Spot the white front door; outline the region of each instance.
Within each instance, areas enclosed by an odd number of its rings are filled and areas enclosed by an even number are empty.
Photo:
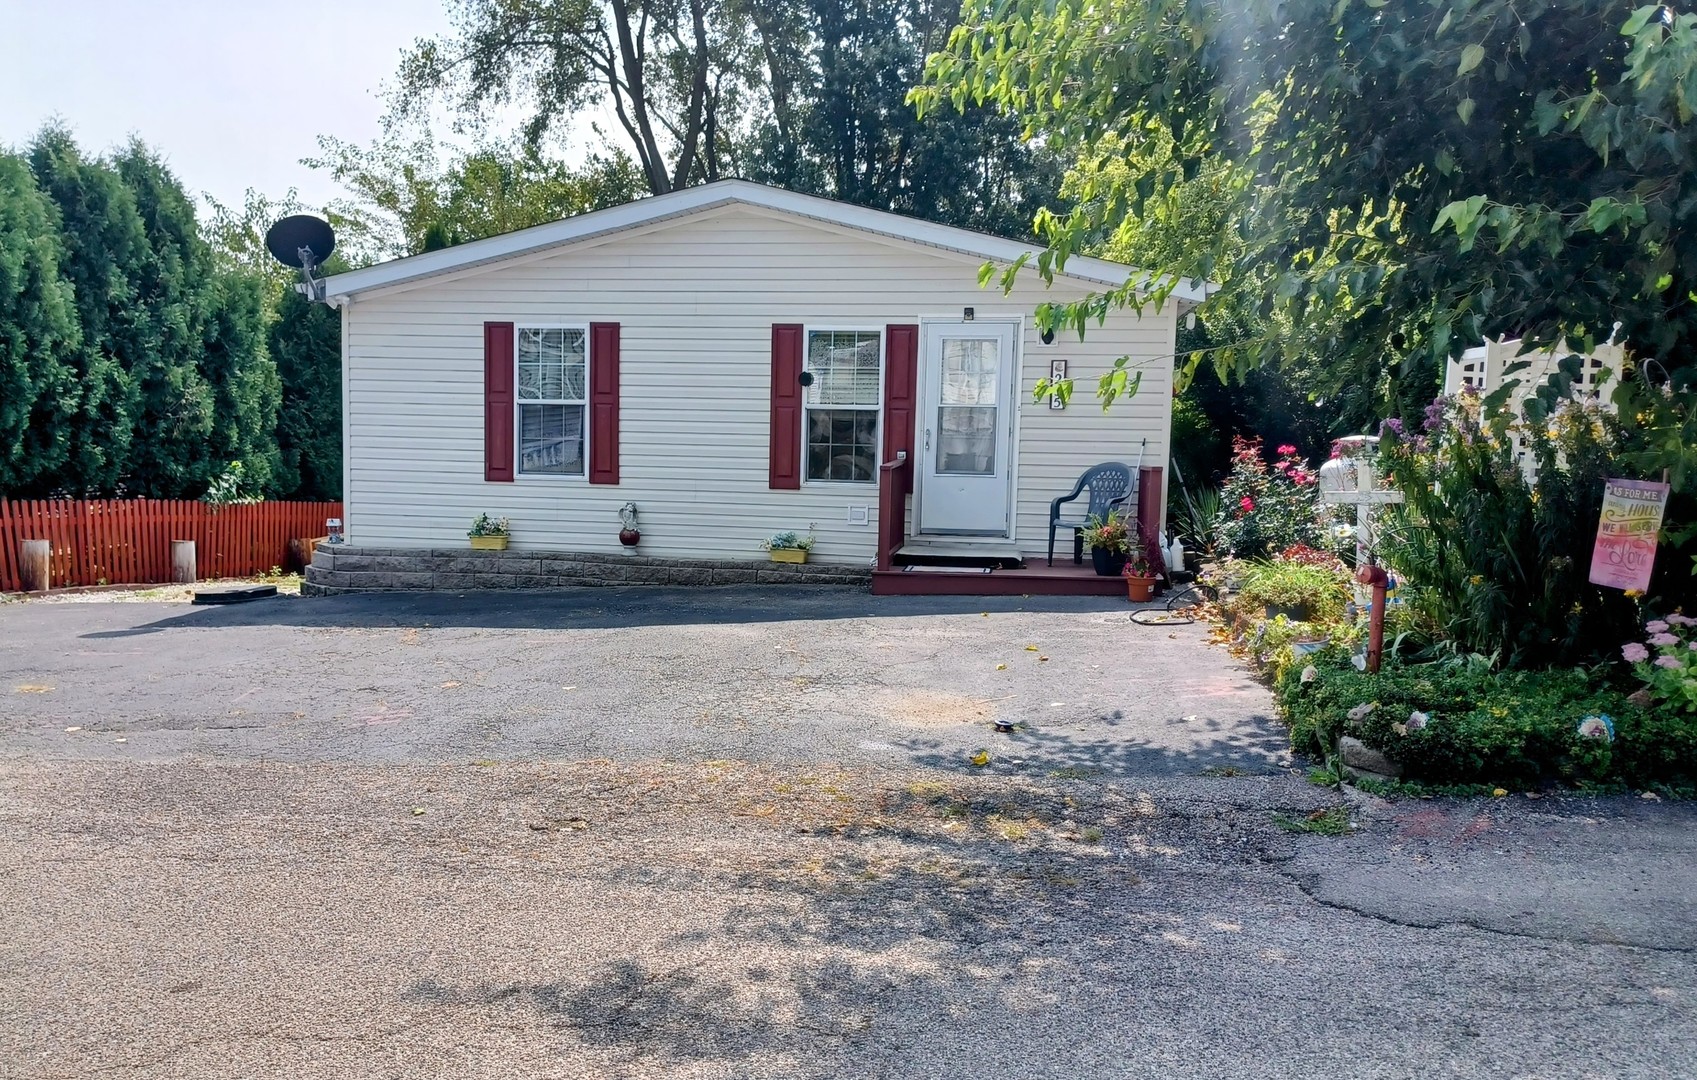
[[[1013,464],[1012,427],[1016,404],[1018,365],[1015,321],[926,321],[920,377],[920,402],[916,510],[918,534],[1010,537]]]

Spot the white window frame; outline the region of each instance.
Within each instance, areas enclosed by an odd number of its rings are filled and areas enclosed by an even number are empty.
[[[887,368],[887,335],[885,326],[825,324],[803,324],[802,371],[809,371],[810,341],[815,333],[870,333],[876,336],[879,353],[878,380],[878,402],[871,406],[811,405],[808,401],[808,387],[802,387],[802,414],[800,428],[800,470],[803,485],[830,488],[848,488],[862,490],[876,487],[882,460],[882,439]],[[858,411],[873,412],[876,417],[873,445],[874,455],[872,477],[868,480],[838,480],[816,479],[809,477],[809,447],[810,413],[816,411]]]
[[[594,357],[590,324],[576,322],[514,321],[513,386],[514,404],[513,425],[514,459],[513,474],[515,481],[544,482],[587,483],[590,471],[591,426],[592,412],[589,405]],[[528,330],[577,330],[583,333],[585,362],[584,397],[580,402],[563,399],[523,399],[519,391],[519,344],[522,334]],[[582,452],[583,472],[577,475],[554,473],[526,472],[522,469],[523,447],[522,407],[526,405],[575,405],[583,408],[582,432],[583,446]]]

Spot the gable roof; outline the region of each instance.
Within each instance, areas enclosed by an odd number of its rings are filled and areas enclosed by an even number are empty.
[[[363,292],[472,268],[727,205],[742,204],[1006,264],[1034,250],[1031,244],[745,181],[732,179],[675,191],[521,230],[370,266],[327,278],[326,293],[334,304]],[[1101,287],[1120,287],[1136,270],[1126,265],[1075,255],[1067,260],[1063,276]],[[1204,301],[1210,287],[1183,282],[1173,292],[1182,307]]]

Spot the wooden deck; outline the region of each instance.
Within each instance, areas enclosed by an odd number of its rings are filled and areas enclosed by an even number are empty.
[[[873,573],[872,592],[877,595],[952,595],[1127,596],[1126,586],[1120,577],[1103,577],[1096,575],[1091,564],[1075,565],[1068,558],[1058,558],[1052,568],[1041,558],[1029,559],[1023,569],[959,570],[931,567],[897,568]]]

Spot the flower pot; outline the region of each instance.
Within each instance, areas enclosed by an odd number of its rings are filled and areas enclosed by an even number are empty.
[[[483,536],[469,536],[471,548],[475,550],[506,550],[510,537],[506,535],[487,535]]]
[[[1100,576],[1119,576],[1122,572],[1127,558],[1126,554],[1109,551],[1101,548],[1091,548],[1092,563],[1096,574]]]
[[[808,553],[806,550],[791,548],[774,548],[769,551],[771,561],[781,563],[802,564],[806,562]]]
[[[1329,644],[1329,639],[1325,638],[1293,641],[1290,645],[1293,656],[1298,657],[1307,656],[1317,652]]]
[[[1265,616],[1269,621],[1282,615],[1288,620],[1294,622],[1308,622],[1312,613],[1306,605],[1279,605],[1267,604],[1265,608]]]
[[[1136,577],[1128,576],[1124,578],[1127,586],[1129,601],[1135,603],[1149,602],[1152,598],[1157,579],[1152,577]]]

